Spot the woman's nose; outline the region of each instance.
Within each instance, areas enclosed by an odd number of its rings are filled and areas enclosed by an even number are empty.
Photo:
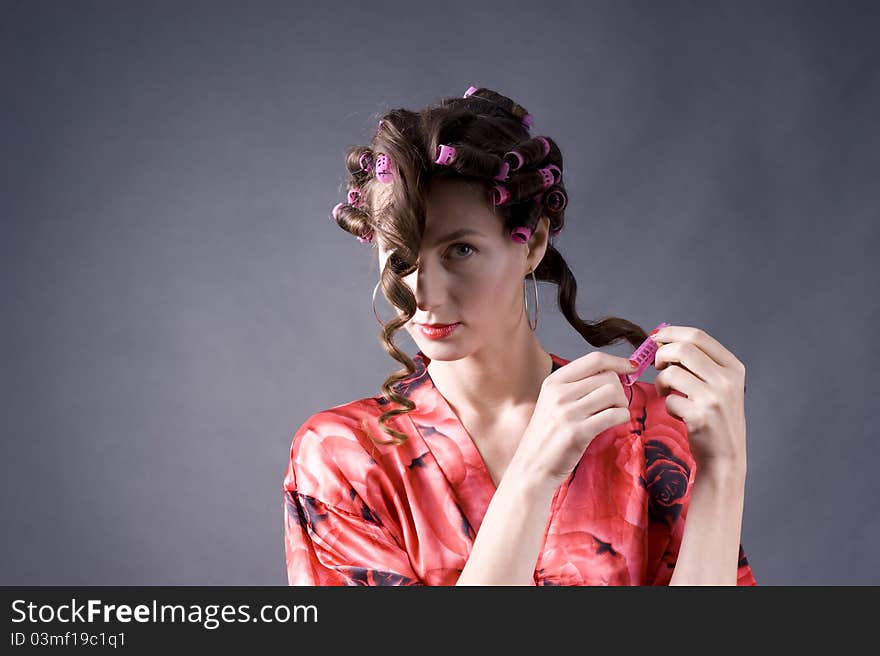
[[[443,304],[447,293],[445,279],[441,272],[435,267],[422,265],[412,273],[407,281],[413,292],[417,305],[420,309],[427,310]]]

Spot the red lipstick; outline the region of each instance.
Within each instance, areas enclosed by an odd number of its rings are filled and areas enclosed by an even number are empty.
[[[460,324],[459,322],[451,324],[418,324],[422,334],[431,339],[442,339],[451,335]]]

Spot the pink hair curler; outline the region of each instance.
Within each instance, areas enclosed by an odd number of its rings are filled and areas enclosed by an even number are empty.
[[[557,165],[551,164],[544,168],[551,171],[554,175],[554,184],[560,184],[562,177],[562,172]]]
[[[372,242],[374,236],[374,232],[371,228],[364,238],[363,237],[356,235],[357,239],[362,243],[368,243]],[[331,212],[329,217],[331,221],[337,220],[337,216],[338,210],[345,204],[341,202],[334,206]]]
[[[554,184],[556,179],[550,167],[546,167],[538,170],[541,175],[543,179],[543,184],[542,189],[545,190]]]
[[[522,167],[524,163],[524,159],[518,151],[514,150],[508,152],[504,154],[503,159],[509,163],[509,171],[515,171]]]
[[[361,198],[361,194],[359,188],[354,188],[348,191],[348,203],[353,205],[357,205]]]
[[[527,243],[530,237],[532,232],[529,228],[525,227],[517,227],[511,231],[511,238],[515,241],[522,243]]]
[[[373,159],[371,152],[363,152],[359,159],[359,164],[362,171],[368,172],[372,169]]]
[[[558,189],[552,189],[546,193],[544,200],[545,204],[550,211],[554,213],[560,213],[567,205],[567,197]]]
[[[436,153],[435,164],[448,165],[454,161],[457,152],[455,148],[444,144],[439,144]]]
[[[633,385],[645,370],[654,363],[655,354],[659,347],[649,336],[632,354],[628,359],[637,367],[636,371],[629,374],[623,374],[619,376],[623,385],[628,387]],[[658,325],[651,334],[671,324],[664,322]]]
[[[375,162],[375,172],[376,176],[381,182],[386,184],[392,182],[393,175],[390,157],[384,153],[379,155]]]
[[[503,181],[507,180],[509,173],[509,164],[507,161],[503,161],[498,174],[493,178],[496,180]]]
[[[548,140],[543,136],[538,136],[537,140],[541,141],[544,146],[544,152],[542,156],[542,159],[548,155],[550,151],[550,144]]]
[[[530,128],[533,122],[533,117],[529,114],[525,114],[521,120],[522,125],[527,128]],[[466,98],[472,95],[476,92],[478,88],[471,85],[464,94],[462,98]]]
[[[337,220],[337,213],[340,208],[345,204],[341,202],[340,202],[333,207],[329,216],[330,220],[336,221]]]
[[[494,206],[503,205],[510,197],[510,193],[503,185],[494,185],[490,190],[490,198]]]

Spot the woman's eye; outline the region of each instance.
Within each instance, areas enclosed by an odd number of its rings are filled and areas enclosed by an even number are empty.
[[[453,245],[450,249],[450,251],[455,251],[458,249],[463,248],[470,249],[470,251],[476,252],[475,248],[466,243],[460,243]]]

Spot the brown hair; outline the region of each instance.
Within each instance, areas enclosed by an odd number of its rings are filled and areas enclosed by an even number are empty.
[[[568,197],[560,175],[544,193],[540,169],[552,165],[563,171],[562,151],[550,137],[532,137],[522,121],[526,109],[491,89],[479,88],[468,97],[447,97],[416,112],[397,107],[381,116],[380,127],[367,146],[354,146],[347,149],[348,190],[359,189],[361,201],[341,205],[335,216],[338,225],[353,235],[372,240],[375,253],[378,239],[390,254],[380,277],[380,285],[387,300],[404,313],[383,324],[380,340],[387,353],[406,367],[388,377],[381,386],[384,397],[401,405],[383,412],[378,420],[382,431],[395,437],[380,444],[402,444],[408,436],[384,424],[391,417],[413,411],[415,403],[392,387],[415,372],[415,363],[392,342],[393,335],[415,315],[416,303],[411,290],[401,279],[415,270],[423,232],[427,191],[432,178],[449,177],[484,189],[487,201],[507,152],[517,150],[524,162],[501,184],[511,192],[509,201],[492,209],[510,231],[521,225],[534,231],[542,215],[550,218],[550,238],[544,256],[534,271],[535,279],[558,284],[558,304],[567,321],[594,347],[602,347],[624,339],[637,348],[648,336],[639,325],[618,317],[605,317],[593,323],[580,319],[575,308],[577,282],[554,242],[564,223],[564,210]],[[377,186],[386,186],[375,177],[375,166],[363,170],[363,157],[373,161],[383,154],[391,158],[393,174],[386,201],[379,206],[375,202]],[[449,166],[434,163],[439,144],[454,145],[458,154]],[[545,202],[552,191],[565,197],[561,206]],[[544,140],[551,145],[546,157]]]

